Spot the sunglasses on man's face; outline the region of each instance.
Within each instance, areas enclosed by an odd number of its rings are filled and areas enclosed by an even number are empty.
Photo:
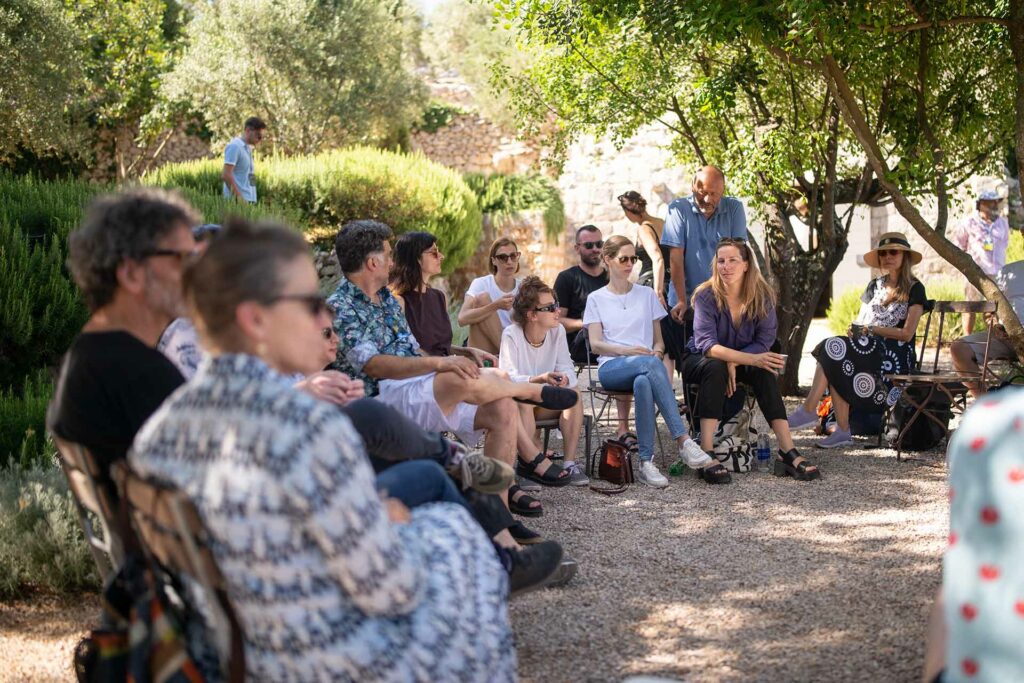
[[[321,335],[325,340],[329,340],[335,336],[334,330],[330,327],[326,327],[321,330]]]
[[[557,311],[559,307],[557,301],[555,301],[550,304],[542,306],[536,306],[533,310],[537,312],[544,312],[549,313]]]
[[[520,254],[517,252],[513,253],[503,254],[495,254],[493,258],[497,259],[503,263],[506,263],[518,261]]]
[[[318,293],[314,294],[279,295],[271,299],[268,303],[273,304],[283,301],[294,301],[304,305],[310,314],[315,317],[330,310],[326,300],[322,294]]]
[[[633,255],[631,256],[621,256],[617,257],[617,261],[621,264],[626,264],[627,262],[631,264],[635,264],[639,260],[637,256]]]
[[[589,250],[602,248],[605,241],[601,240],[594,241],[580,242],[579,245],[581,248]]]

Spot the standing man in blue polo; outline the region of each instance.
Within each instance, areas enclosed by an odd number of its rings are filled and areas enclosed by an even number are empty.
[[[257,117],[250,117],[245,121],[242,135],[232,139],[225,148],[222,176],[223,184],[223,196],[227,198],[236,197],[240,200],[250,203],[256,203],[257,197],[253,157],[253,148],[262,141],[266,125],[263,120]]]
[[[681,324],[692,294],[698,285],[710,278],[718,240],[728,237],[746,239],[747,235],[745,209],[738,199],[724,196],[725,176],[716,166],[705,166],[695,175],[691,195],[673,200],[668,208],[661,243],[670,247],[671,284],[668,300],[672,318]]]

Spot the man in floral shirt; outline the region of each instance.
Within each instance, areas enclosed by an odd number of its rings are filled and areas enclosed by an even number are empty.
[[[989,277],[993,277],[1005,266],[1007,249],[1009,238],[1009,226],[1006,218],[999,215],[1000,198],[995,190],[983,190],[976,199],[976,210],[957,226],[952,236],[952,240],[960,249],[969,254]],[[963,330],[965,335],[971,335],[974,326],[975,314],[963,315]],[[978,290],[968,283],[966,287],[966,298],[972,301],[980,301],[984,299]]]

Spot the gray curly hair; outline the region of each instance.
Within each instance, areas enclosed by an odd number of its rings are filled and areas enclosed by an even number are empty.
[[[190,229],[202,221],[198,212],[177,192],[155,188],[135,188],[118,193],[99,197],[91,203],[80,226],[69,235],[69,253],[67,265],[89,309],[94,312],[111,302],[117,287],[117,267],[127,259],[142,259],[146,253],[156,248],[156,243],[164,236],[180,225]]]

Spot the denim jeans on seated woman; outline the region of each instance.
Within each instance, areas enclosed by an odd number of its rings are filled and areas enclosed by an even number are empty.
[[[379,491],[385,492],[388,497],[397,499],[410,509],[432,502],[447,502],[457,504],[472,512],[454,481],[438,463],[430,460],[411,460],[395,464],[376,475],[376,486]]]
[[[600,366],[598,376],[603,387],[613,391],[632,391],[634,396],[636,429],[640,460],[652,460],[655,435],[655,404],[659,408],[673,439],[685,435],[687,430],[680,416],[672,385],[661,360],[656,356],[615,356]]]

